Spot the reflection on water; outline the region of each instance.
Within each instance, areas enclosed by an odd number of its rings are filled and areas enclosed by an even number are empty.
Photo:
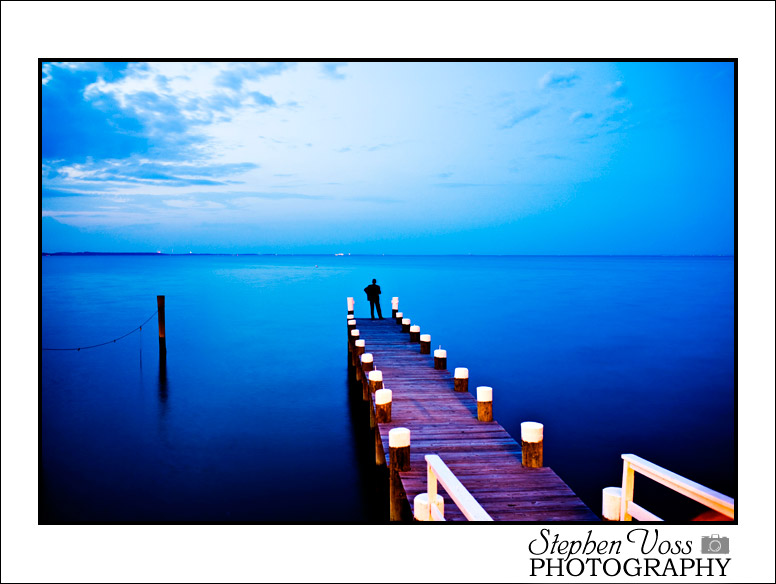
[[[159,381],[158,385],[159,389],[159,398],[161,403],[166,403],[167,399],[167,390],[168,388],[166,356],[160,356],[159,361],[159,375],[158,379]]]
[[[351,439],[355,447],[355,452],[360,471],[358,476],[360,491],[362,495],[362,506],[363,522],[389,522],[389,505],[388,474],[385,466],[379,467],[375,466],[374,429],[370,427],[368,405],[363,401],[360,383],[356,384],[351,378],[342,389],[348,393],[348,408],[351,424]]]
[[[163,419],[167,411],[168,391],[168,383],[167,374],[166,355],[160,355],[159,362],[158,392],[160,407],[160,413]]]

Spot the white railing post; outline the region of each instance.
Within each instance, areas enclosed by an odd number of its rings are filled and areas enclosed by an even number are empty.
[[[620,509],[620,521],[631,521],[632,518],[629,512],[629,504],[633,501],[634,481],[634,471],[628,460],[623,460],[622,490],[621,494]]]
[[[418,494],[414,500],[414,509],[413,514],[415,519],[419,521],[445,521],[444,516],[444,498],[437,494],[438,486],[437,476],[430,461],[427,456],[427,492]]]
[[[436,501],[437,497],[437,478],[435,473],[430,463],[427,463],[427,489],[429,505],[429,520],[432,520],[431,508]]]

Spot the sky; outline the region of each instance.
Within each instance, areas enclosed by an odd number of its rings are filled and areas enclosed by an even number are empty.
[[[42,251],[205,253],[526,254],[609,254],[728,255],[734,253],[734,68],[731,62],[131,62],[46,62],[42,64]]]

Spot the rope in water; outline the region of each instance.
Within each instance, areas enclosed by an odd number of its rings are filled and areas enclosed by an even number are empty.
[[[142,327],[154,317],[158,313],[158,309],[140,325],[127,333],[114,339],[98,344],[88,346],[68,348],[41,348],[45,351],[77,351],[95,348],[114,343],[124,338],[137,331],[142,330]]]

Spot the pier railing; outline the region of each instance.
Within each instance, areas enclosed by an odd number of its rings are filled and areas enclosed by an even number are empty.
[[[634,519],[641,521],[663,521],[661,518],[637,504],[633,500],[635,473],[637,472],[729,518],[734,519],[734,499],[690,480],[633,454],[622,454],[623,466],[622,487],[606,487],[603,494],[603,514],[605,519],[613,521],[630,521]]]
[[[426,455],[428,478],[427,492],[417,496],[415,503],[415,518],[422,521],[445,521],[443,512],[437,505],[438,498],[437,489],[437,483],[441,484],[450,497],[468,521],[494,521],[463,485],[438,455]],[[419,501],[424,495],[428,498],[424,501]]]

